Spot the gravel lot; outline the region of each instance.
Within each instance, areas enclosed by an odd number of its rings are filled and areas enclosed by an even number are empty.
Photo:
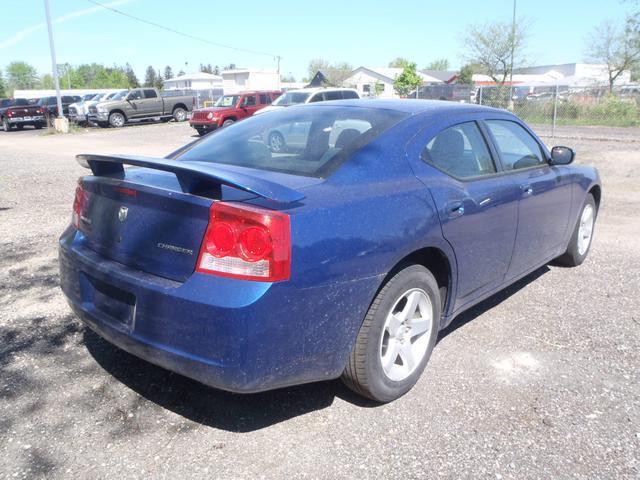
[[[378,406],[358,399],[337,381],[321,383],[243,397],[219,392],[141,361],[109,345],[79,323],[70,312],[58,287],[56,238],[69,222],[76,178],[85,172],[73,159],[80,152],[163,155],[192,139],[192,130],[185,124],[168,123],[111,130],[93,130],[64,136],[26,130],[0,134],[0,477],[5,478],[286,478],[603,478],[640,478],[640,160],[640,130],[598,130],[596,138],[611,138],[615,141],[555,139],[578,149],[578,161],[597,165],[604,183],[603,206],[589,260],[577,269],[546,266],[457,319],[442,336],[424,376],[412,392],[390,405]],[[563,137],[586,137],[566,129]]]

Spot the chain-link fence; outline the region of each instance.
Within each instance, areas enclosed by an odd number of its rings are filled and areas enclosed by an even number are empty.
[[[456,84],[452,85],[432,85],[420,87],[416,98],[446,100],[473,103],[507,109],[529,123],[549,125],[553,135],[556,125],[634,127],[640,126],[640,85],[615,86],[612,91],[606,86],[537,85],[533,86],[518,85],[514,86],[476,86]]]
[[[175,90],[167,90],[163,91],[163,96],[171,96],[188,95],[194,97],[194,109],[205,108],[213,105],[217,99],[223,95],[223,91],[222,88],[213,88],[215,89],[199,90],[189,90],[185,89]]]

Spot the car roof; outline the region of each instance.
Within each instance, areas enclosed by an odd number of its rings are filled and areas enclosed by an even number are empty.
[[[408,99],[349,99],[345,100],[326,101],[313,103],[306,105],[313,107],[334,106],[357,107],[380,109],[392,110],[405,113],[414,114],[429,112],[434,113],[459,112],[459,113],[472,112],[498,112],[510,113],[503,110],[490,107],[467,103],[461,103],[448,101],[432,100]]]
[[[288,90],[284,93],[313,93],[323,91],[357,91],[351,88],[335,87],[311,87],[313,88],[293,89]]]

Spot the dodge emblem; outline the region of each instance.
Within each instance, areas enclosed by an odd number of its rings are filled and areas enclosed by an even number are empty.
[[[128,208],[124,206],[121,206],[118,213],[118,218],[120,222],[124,222],[127,218],[128,214]]]

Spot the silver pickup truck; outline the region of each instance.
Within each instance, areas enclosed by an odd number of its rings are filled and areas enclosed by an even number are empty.
[[[128,123],[150,120],[165,121],[173,118],[177,121],[183,121],[187,119],[188,113],[193,109],[194,98],[188,95],[170,96],[154,88],[139,88],[128,91],[121,92],[109,100],[90,106],[87,117],[89,121],[97,124],[102,127],[112,126],[118,128]]]

